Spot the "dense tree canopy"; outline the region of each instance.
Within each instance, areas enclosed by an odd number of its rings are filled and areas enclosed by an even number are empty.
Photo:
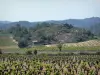
[[[32,41],[36,40],[41,44],[54,44],[58,42],[59,41],[63,41],[63,43],[70,42],[79,42],[88,40],[92,38],[93,38],[93,34],[89,31],[84,29],[75,27],[72,25],[65,23],[67,24],[60,24],[48,23],[44,22],[42,23],[38,23],[35,27],[27,28],[22,26],[18,24],[14,26],[13,26],[8,30],[10,34],[11,33],[12,34],[14,39],[17,41],[18,41],[18,46],[21,47],[29,47],[27,46],[32,45]]]

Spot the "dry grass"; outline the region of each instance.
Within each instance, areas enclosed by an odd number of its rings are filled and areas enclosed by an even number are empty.
[[[98,40],[90,40],[88,41],[76,43],[68,43],[64,44],[64,46],[71,47],[71,46],[78,47],[91,47],[96,46],[100,46],[100,41]]]

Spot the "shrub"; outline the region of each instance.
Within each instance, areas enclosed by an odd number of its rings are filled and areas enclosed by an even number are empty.
[[[100,55],[100,51],[95,53],[98,55]]]
[[[63,44],[61,43],[60,42],[57,46],[57,47],[59,50],[61,52]]]
[[[37,55],[37,50],[34,50],[34,54]]]
[[[0,49],[0,54],[2,54],[2,49]]]
[[[26,51],[27,56],[28,55],[32,55],[32,51]]]
[[[72,52],[70,52],[65,55],[74,55],[74,53]]]
[[[20,53],[15,53],[15,55],[20,55]]]
[[[24,38],[22,39],[19,41],[18,40],[18,44],[19,48],[23,48],[28,47],[28,43],[27,39]]]
[[[84,55],[89,54],[84,52],[79,52],[80,55]]]

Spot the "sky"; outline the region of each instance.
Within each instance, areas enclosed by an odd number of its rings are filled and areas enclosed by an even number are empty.
[[[100,17],[100,0],[0,0],[0,21],[31,21],[29,22],[38,21],[54,20],[74,19],[80,19],[92,17]]]

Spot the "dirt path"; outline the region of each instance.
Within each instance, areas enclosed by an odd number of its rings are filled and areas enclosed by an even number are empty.
[[[10,37],[14,43],[18,44],[18,42],[14,39],[13,38],[11,35]]]

